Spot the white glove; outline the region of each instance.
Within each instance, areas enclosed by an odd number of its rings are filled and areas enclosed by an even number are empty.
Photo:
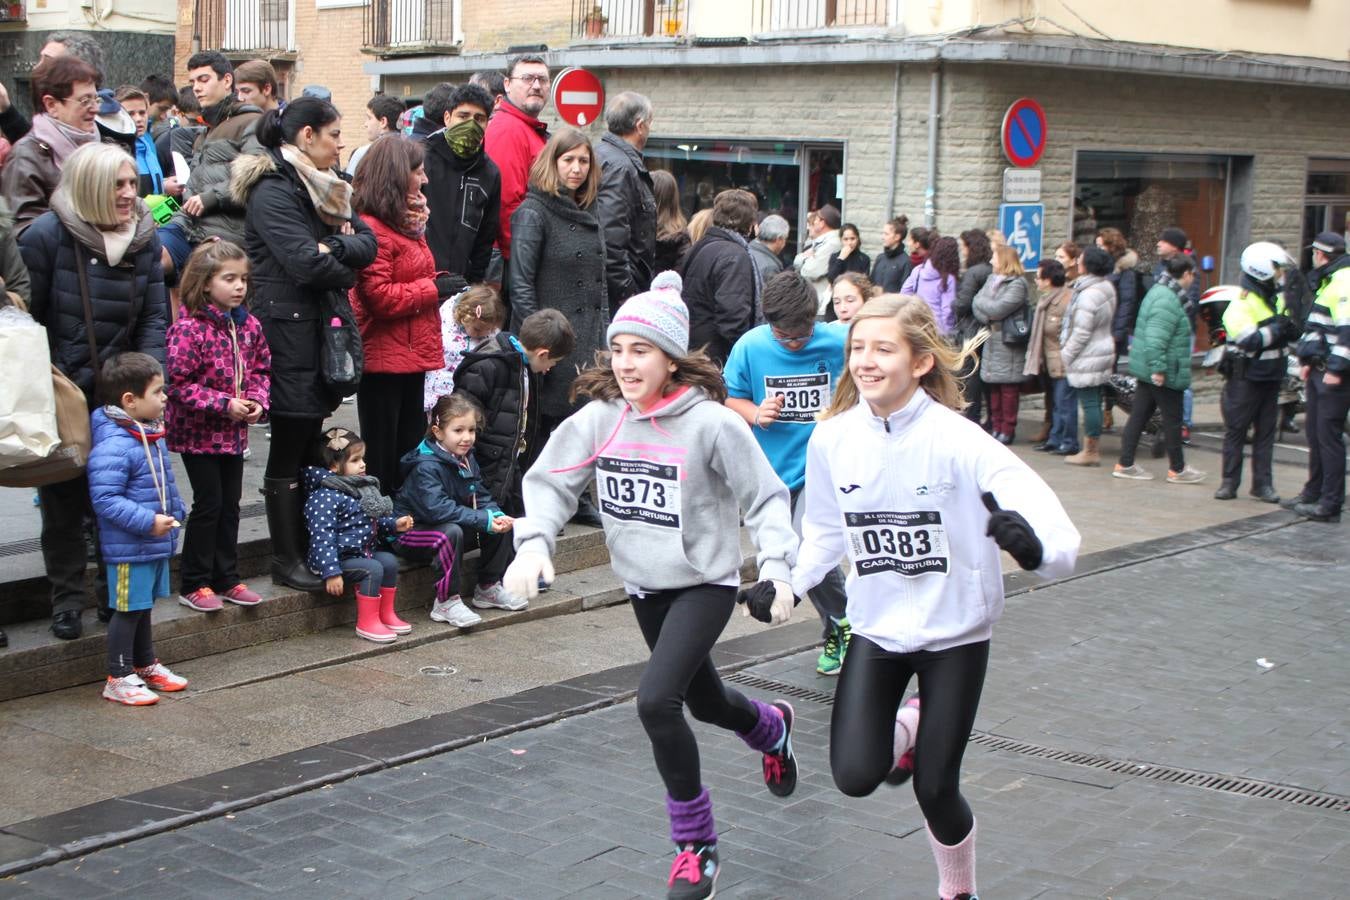
[[[779,580],[772,580],[775,592],[774,599],[770,608],[771,626],[776,626],[787,622],[790,618],[795,605],[794,595],[791,586],[788,582]]]
[[[502,582],[506,591],[513,595],[532,600],[539,594],[539,579],[552,583],[555,577],[554,568],[548,556],[539,553],[525,552],[518,553],[504,574]]]

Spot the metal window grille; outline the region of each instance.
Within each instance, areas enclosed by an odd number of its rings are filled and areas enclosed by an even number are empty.
[[[364,45],[369,47],[392,48],[428,45],[448,46],[455,44],[453,0],[370,0],[365,16]]]
[[[226,52],[243,51],[290,51],[293,47],[289,0],[198,0],[196,11],[196,26],[201,48]]]
[[[675,37],[687,34],[689,18],[693,0],[572,0],[571,35],[575,39]]]
[[[864,26],[886,26],[890,23],[893,0],[755,0],[752,29],[757,33],[784,31],[796,31],[826,28]]]

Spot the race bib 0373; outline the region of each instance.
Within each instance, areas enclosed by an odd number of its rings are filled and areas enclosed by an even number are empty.
[[[597,482],[601,512],[619,520],[677,529],[681,528],[681,497],[680,466],[637,459],[626,459],[602,456],[597,461]]]
[[[947,574],[949,568],[948,539],[939,513],[936,509],[912,512],[845,512],[850,557],[859,578],[888,571],[910,578],[929,573]]]

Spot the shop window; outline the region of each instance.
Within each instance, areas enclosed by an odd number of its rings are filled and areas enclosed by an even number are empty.
[[[1301,263],[1305,269],[1312,266],[1310,245],[1318,233],[1330,230],[1350,237],[1350,159],[1310,159],[1307,178],[1301,251]]]
[[[1230,156],[1081,151],[1077,155],[1072,239],[1084,247],[1094,241],[1097,229],[1112,226],[1122,231],[1144,265],[1151,267],[1157,260],[1156,245],[1159,234],[1167,227],[1178,226],[1186,232],[1198,262],[1208,257],[1214,262],[1212,273],[1201,273],[1202,281],[1216,280],[1222,267],[1230,184],[1232,175]]]
[[[782,215],[792,228],[784,254],[790,260],[804,231],[806,214],[828,203],[836,206],[844,217],[844,144],[772,141],[742,141],[696,138],[651,138],[643,151],[649,168],[670,170],[678,182],[683,210],[690,217],[699,210],[711,207],[717,192],[732,188],[746,189],[756,196],[762,213]]]

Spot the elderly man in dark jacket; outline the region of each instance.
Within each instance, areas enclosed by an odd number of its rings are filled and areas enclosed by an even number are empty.
[[[734,343],[759,320],[759,283],[748,243],[755,227],[756,201],[752,195],[742,189],[724,190],[714,198],[713,224],[703,238],[690,249],[684,263],[683,294],[690,316],[690,348],[706,347],[709,356],[719,363],[724,363]]]
[[[629,297],[648,290],[653,276],[656,242],[656,207],[652,180],[641,155],[650,134],[652,111],[650,101],[643,95],[633,92],[622,92],[611,100],[606,111],[607,131],[594,149],[601,169],[601,182],[596,207],[606,245],[606,281],[611,314]]]
[[[427,200],[429,213],[426,235],[438,271],[450,274],[453,294],[468,284],[484,281],[499,227],[501,175],[483,148],[484,132],[493,104],[488,92],[470,83],[456,87],[442,99],[429,93],[424,108],[427,118],[434,118],[442,127],[425,138],[425,169],[428,181],[421,189]]]

